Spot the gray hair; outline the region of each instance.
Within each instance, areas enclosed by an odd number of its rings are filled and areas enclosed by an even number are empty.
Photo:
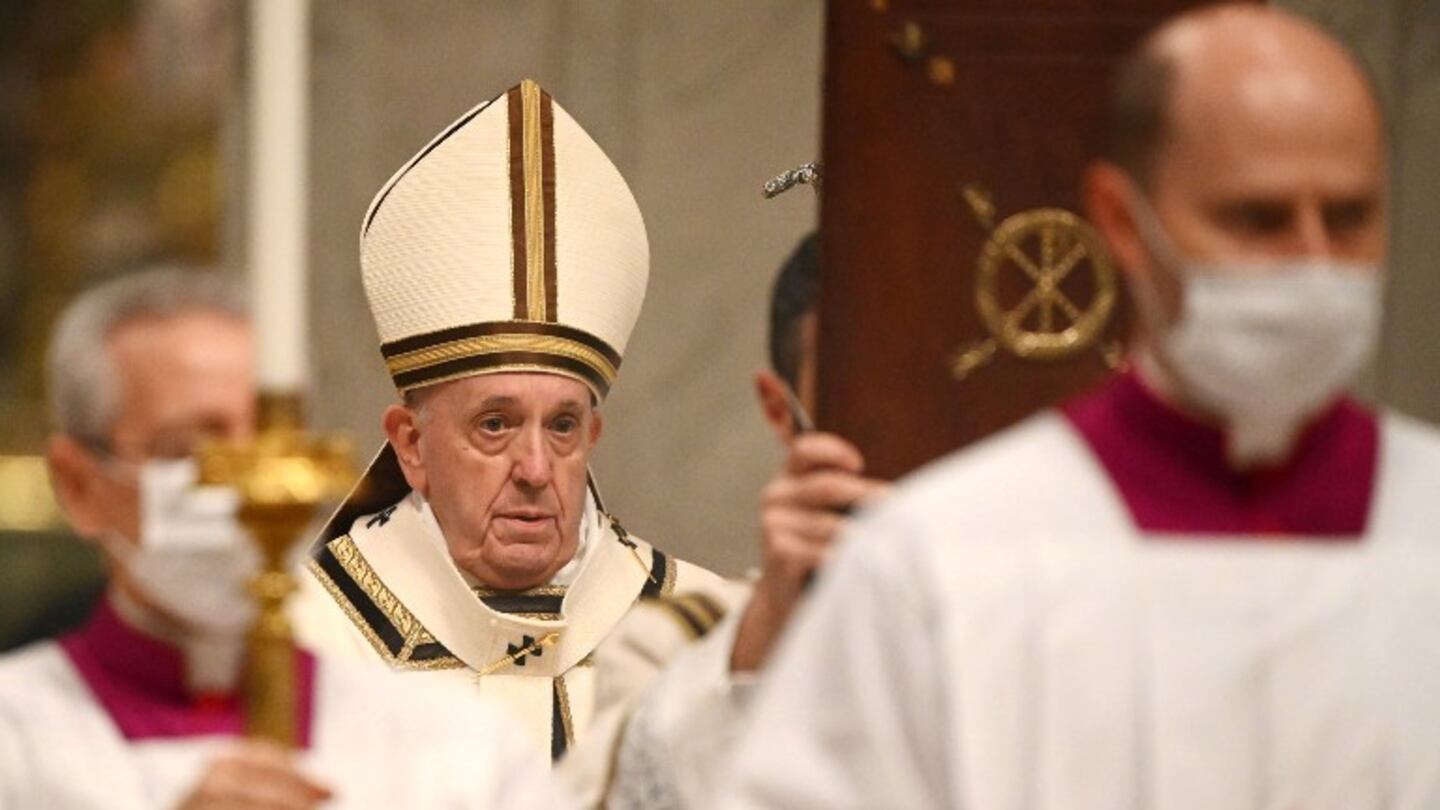
[[[87,289],[61,313],[53,330],[46,357],[47,394],[49,410],[54,428],[71,436],[94,443],[105,444],[116,417],[119,397],[117,375],[105,343],[120,328],[140,319],[166,319],[201,309],[248,320],[248,311],[242,289],[233,279],[212,271],[170,267],[158,267],[128,274]]]

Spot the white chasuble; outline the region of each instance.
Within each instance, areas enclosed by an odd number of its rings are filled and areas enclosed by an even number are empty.
[[[1440,440],[1432,429],[1389,414],[1378,420],[1373,487],[1364,492],[1363,530],[1348,538],[1145,532],[1080,429],[1058,412],[1049,412],[916,474],[842,539],[840,551],[774,656],[717,806],[727,808],[974,808],[978,810],[1307,810],[1440,808]],[[1151,503],[1183,505],[1190,492],[1150,491]],[[1273,513],[1294,521],[1303,510],[1282,503]],[[1352,474],[1371,481],[1363,463]]]
[[[321,651],[380,660],[406,678],[462,684],[510,710],[516,735],[550,758],[559,759],[608,707],[596,701],[596,649],[641,597],[667,594],[676,588],[703,588],[720,581],[714,574],[668,556],[626,532],[590,503],[582,520],[583,555],[569,585],[551,585],[516,593],[472,588],[450,558],[442,537],[427,527],[413,494],[383,512],[355,519],[348,533],[328,542],[310,563],[294,617],[305,641]]]

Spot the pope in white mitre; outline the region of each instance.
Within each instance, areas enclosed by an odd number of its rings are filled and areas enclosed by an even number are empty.
[[[614,381],[646,289],[649,255],[642,214],[621,176],[595,142],[535,83],[527,81],[464,114],[401,168],[376,196],[362,222],[360,245],[363,280],[389,371],[401,399],[382,415],[388,442],[317,545],[295,614],[300,634],[317,650],[375,658],[409,678],[460,683],[507,706],[515,718],[513,734],[557,760],[593,725],[615,730],[617,705],[597,705],[597,647],[641,598],[719,586],[719,577],[664,553],[625,530],[602,506],[586,467],[602,432],[601,404]]]
[[[1323,30],[1288,13],[1260,5],[1210,7],[1179,17],[1148,38],[1117,76],[1109,152],[1085,177],[1088,211],[1126,272],[1142,329],[1130,368],[1098,389],[912,476],[850,533],[777,652],[735,760],[725,808],[947,808],[1093,810],[1440,808],[1440,543],[1440,439],[1435,430],[1388,412],[1377,413],[1343,395],[1378,335],[1387,221],[1384,128],[1374,90],[1354,58]]]

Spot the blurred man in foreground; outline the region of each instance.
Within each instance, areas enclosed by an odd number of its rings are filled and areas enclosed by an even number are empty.
[[[1440,442],[1435,431],[1389,413],[1376,415],[1344,395],[1377,339],[1386,235],[1384,135],[1378,101],[1356,60],[1321,29],[1281,10],[1248,5],[1211,7],[1179,17],[1148,38],[1118,76],[1110,152],[1087,175],[1088,210],[1124,268],[1143,328],[1131,368],[1100,389],[912,476],[858,525],[777,653],[736,759],[734,791],[718,803],[726,808],[1322,808],[1435,807],[1440,801],[1433,753],[1440,744],[1440,707],[1432,678],[1440,661],[1440,568],[1432,530],[1440,519]]]
[[[251,330],[239,298],[222,279],[201,273],[163,270],[140,273],[93,288],[66,310],[57,326],[48,356],[49,394],[55,429],[47,450],[57,496],[76,532],[104,548],[111,571],[108,595],[85,627],[54,642],[41,643],[0,658],[0,808],[266,808],[448,806],[462,807],[554,807],[540,767],[506,741],[502,720],[467,696],[398,689],[381,674],[339,666],[301,654],[296,674],[303,750],[294,752],[243,738],[244,704],[239,690],[247,627],[255,612],[244,590],[257,557],[232,520],[235,502],[228,491],[195,487],[194,451],[206,439],[245,439],[253,432],[254,385]]]

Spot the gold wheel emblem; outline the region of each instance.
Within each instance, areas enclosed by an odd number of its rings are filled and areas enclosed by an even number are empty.
[[[1056,208],[1039,208],[1012,215],[994,227],[994,209],[985,193],[971,187],[964,194],[980,224],[991,233],[978,258],[975,292],[977,310],[992,338],[972,344],[951,359],[951,372],[960,380],[991,359],[999,348],[1021,358],[1052,361],[1066,359],[1097,344],[1117,306],[1118,290],[1116,271],[1100,238],[1087,222],[1072,212]],[[1078,275],[1088,276],[1090,296],[1077,300],[1065,283]],[[1104,349],[1105,360],[1113,365],[1118,361],[1119,346],[1112,344]]]

